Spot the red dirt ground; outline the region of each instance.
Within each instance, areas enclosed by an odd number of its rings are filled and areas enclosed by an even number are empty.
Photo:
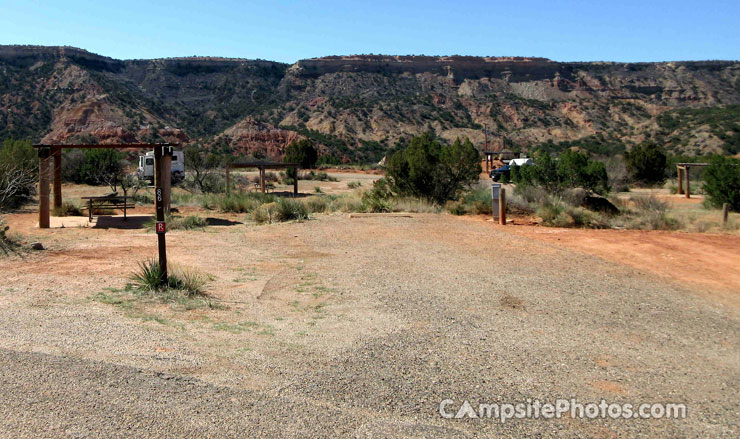
[[[721,303],[740,309],[740,236],[654,231],[619,230],[565,229],[522,225],[505,228],[508,231],[575,250],[671,279],[676,282],[695,287],[694,292],[701,295],[709,295]]]

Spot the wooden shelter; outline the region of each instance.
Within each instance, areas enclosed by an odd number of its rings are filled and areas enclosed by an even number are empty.
[[[677,163],[678,194],[685,194],[686,198],[690,198],[690,171],[691,167],[701,167],[708,166],[708,163]],[[685,191],[683,184],[685,178]]]
[[[293,194],[298,195],[298,182],[297,173],[300,168],[300,164],[296,163],[268,162],[247,162],[245,163],[236,163],[228,164],[226,168],[226,190],[229,194],[231,189],[230,172],[231,169],[255,168],[259,170],[260,189],[263,194],[266,190],[265,177],[265,169],[296,169],[296,177],[294,180]]]
[[[171,157],[172,148],[180,144],[171,143],[132,143],[128,144],[84,144],[54,145],[38,144],[33,147],[38,149],[39,163],[39,228],[50,228],[50,182],[53,180],[54,207],[62,207],[62,149],[154,149],[156,159],[157,151],[162,159],[160,165],[167,170],[158,174],[163,191],[164,205],[169,206],[171,183],[170,175]],[[53,167],[53,178],[50,175]],[[50,161],[54,161],[51,167]],[[159,169],[158,165],[155,169]]]

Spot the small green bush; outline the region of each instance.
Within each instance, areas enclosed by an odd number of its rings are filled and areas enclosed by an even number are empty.
[[[707,196],[707,201],[710,206],[720,208],[724,203],[728,203],[730,207],[733,211],[740,211],[740,160],[716,156],[710,161],[710,165],[705,168],[704,173],[704,178],[703,189]]]
[[[662,183],[666,177],[667,155],[665,149],[653,142],[650,142],[633,147],[630,151],[624,152],[627,170],[636,181],[648,184],[655,184]]]
[[[277,202],[275,208],[275,220],[282,222],[287,221],[296,220],[300,221],[309,219],[308,210],[302,202],[296,200],[285,198],[280,198]]]
[[[362,186],[362,183],[358,181],[351,181],[353,182],[348,182],[347,185],[349,189],[356,189]]]

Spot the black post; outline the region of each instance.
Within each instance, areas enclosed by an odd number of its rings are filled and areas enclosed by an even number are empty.
[[[166,246],[165,234],[166,230],[165,215],[165,201],[163,179],[168,177],[163,174],[164,166],[164,147],[160,146],[155,146],[154,154],[155,156],[155,197],[156,219],[156,229],[158,241],[159,264],[161,276],[161,281],[166,285],[168,281]]]

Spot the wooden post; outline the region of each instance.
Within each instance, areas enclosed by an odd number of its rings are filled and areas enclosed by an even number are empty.
[[[166,215],[170,213],[171,205],[171,160],[173,151],[173,147],[163,147],[162,162],[162,183],[164,207]]]
[[[502,187],[500,190],[499,204],[498,209],[499,207],[499,221],[501,225],[506,225],[506,201],[505,188]]]
[[[677,168],[677,172],[678,194],[680,195],[684,194],[683,181],[683,172],[684,168],[679,166]]]
[[[687,166],[685,169],[685,174],[686,186],[685,195],[688,200],[690,197],[690,167]]]
[[[60,147],[52,148],[53,166],[53,186],[54,204],[54,208],[58,208],[62,206],[62,151]]]
[[[230,169],[227,165],[226,172],[226,194],[230,194],[231,190],[230,189]]]
[[[161,223],[165,222],[165,207],[164,184],[165,179],[169,180],[169,175],[165,173],[165,160],[164,147],[160,146],[155,146],[155,197],[156,219],[157,223]],[[161,281],[166,284],[168,280],[166,246],[165,234],[157,230],[158,244],[159,264],[161,276]]]
[[[49,184],[50,176],[50,163],[49,165],[50,152],[49,148],[44,147],[39,149],[38,155],[39,157],[39,228],[50,228],[50,188]]]
[[[722,216],[722,225],[725,226],[727,225],[729,212],[729,205],[728,203],[724,203],[723,205]]]
[[[295,168],[295,174],[293,192],[293,193],[295,197],[298,193],[298,169],[300,168]]]
[[[262,167],[259,168],[259,172],[260,182],[261,192],[264,193],[266,192],[265,177],[265,169]]]

